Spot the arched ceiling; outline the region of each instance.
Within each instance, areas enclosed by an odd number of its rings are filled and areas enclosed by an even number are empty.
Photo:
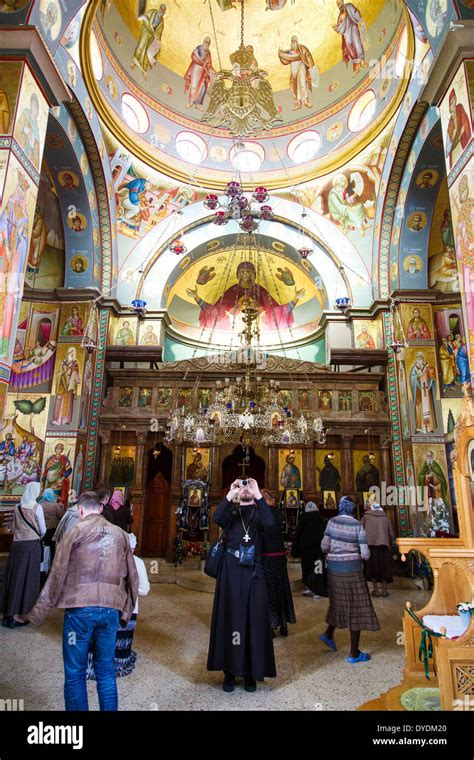
[[[229,55],[239,46],[240,4],[220,0],[194,1],[192,14],[187,3],[166,3],[158,52],[146,45],[143,17],[138,18],[138,1],[121,0],[109,5],[93,0],[86,9],[81,36],[81,62],[89,93],[98,112],[120,142],[143,161],[177,179],[209,187],[223,187],[239,166],[244,182],[262,182],[269,188],[283,187],[327,173],[353,157],[377,136],[395,112],[408,85],[414,49],[413,29],[404,3],[388,3],[383,0],[358,0],[363,22],[360,26],[366,59],[360,67],[343,61],[342,36],[335,29],[339,11],[336,0],[319,0],[315,23],[308,23],[307,0],[283,3],[280,10],[268,10],[266,0],[246,0],[245,44],[252,46],[257,65],[268,73],[280,119],[270,131],[246,141],[248,164],[235,157],[235,142],[226,128],[211,128],[201,120],[210,98],[207,92],[202,105],[191,102],[184,81],[194,49],[208,36],[213,70],[230,69]],[[281,62],[279,52],[289,50],[293,35],[305,49],[313,88],[306,102],[298,104],[290,87],[290,66]],[[159,12],[161,2],[146,2],[145,13]],[[225,5],[238,6],[222,10]]]

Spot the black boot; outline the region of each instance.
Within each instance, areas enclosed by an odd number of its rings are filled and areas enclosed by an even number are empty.
[[[229,693],[234,692],[236,683],[235,681],[235,677],[231,672],[224,671],[224,675],[223,690],[224,692]]]
[[[245,691],[251,693],[256,691],[257,685],[255,680],[246,676],[244,676],[244,685]]]
[[[286,624],[281,626],[280,627],[280,635],[283,637],[287,637],[288,635],[288,628]]]

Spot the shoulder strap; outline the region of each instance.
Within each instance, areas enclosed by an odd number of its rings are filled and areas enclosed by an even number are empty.
[[[23,520],[28,526],[28,527],[36,533],[41,540],[41,536],[40,532],[36,529],[37,528],[33,525],[28,521],[23,513],[21,506],[18,507],[19,513]]]

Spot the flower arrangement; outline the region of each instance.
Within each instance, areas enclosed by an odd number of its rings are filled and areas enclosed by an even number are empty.
[[[185,556],[185,544],[179,536],[174,539],[173,552],[173,559],[175,566],[182,563]]]
[[[201,557],[202,553],[202,544],[195,542],[186,542],[185,545],[186,558]]]

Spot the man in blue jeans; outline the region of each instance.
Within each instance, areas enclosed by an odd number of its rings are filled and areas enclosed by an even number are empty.
[[[114,660],[116,633],[119,623],[128,624],[136,602],[138,591],[138,575],[126,533],[101,517],[102,506],[95,492],[85,492],[78,499],[80,522],[64,536],[58,547],[49,577],[36,603],[28,617],[31,622],[38,625],[42,623],[51,607],[64,608],[63,653],[65,676],[65,710],[70,711],[88,711],[86,680],[88,653],[92,647],[100,709],[110,711],[118,710],[118,703]]]

